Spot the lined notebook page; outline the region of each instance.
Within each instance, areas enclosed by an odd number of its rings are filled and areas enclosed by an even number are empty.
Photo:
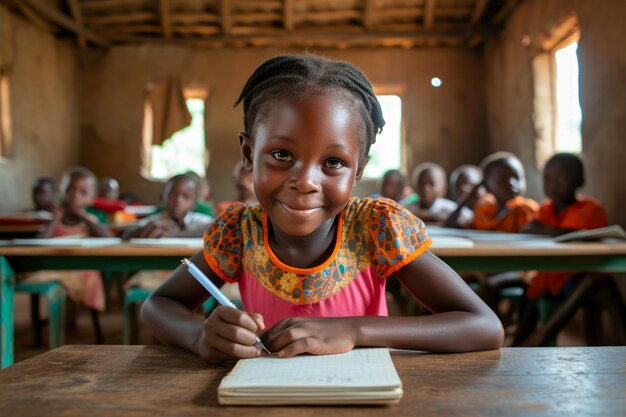
[[[336,388],[357,388],[361,389],[366,387],[387,388],[401,387],[401,382],[387,349],[383,348],[356,349],[346,353],[331,355],[305,355],[288,358],[262,357],[251,359],[240,360],[230,373],[225,377],[220,385],[219,389],[264,388],[273,388],[302,390],[302,388],[313,388],[317,390],[332,390]]]

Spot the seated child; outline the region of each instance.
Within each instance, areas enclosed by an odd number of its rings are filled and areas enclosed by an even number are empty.
[[[245,311],[219,305],[207,318],[198,317],[193,311],[210,296],[182,264],[146,301],[141,308],[141,319],[163,343],[184,347],[210,362],[256,357],[262,354],[255,344],[257,335],[277,357],[288,357],[303,353],[328,354],[347,352],[358,346],[377,346],[445,352],[492,349],[500,348],[503,338],[502,327],[493,312],[469,289],[456,273],[427,250],[431,241],[422,222],[392,200],[350,197],[356,184],[360,180],[372,144],[384,124],[382,109],[367,78],[352,65],[311,55],[281,55],[264,62],[247,81],[237,103],[244,102],[244,131],[238,134],[244,168],[252,177],[258,204],[237,204],[221,212],[205,233],[203,250],[190,259],[219,288],[226,282],[238,282]],[[410,294],[434,314],[416,317],[388,317],[384,281],[398,278]]]
[[[126,238],[194,237],[201,237],[206,227],[214,218],[205,214],[193,212],[198,196],[198,184],[193,177],[187,174],[180,174],[171,178],[163,189],[163,198],[166,209],[161,212],[151,215],[140,220],[137,227],[126,231],[122,237]]]
[[[371,198],[380,198],[378,197],[388,198],[398,202],[402,200],[404,196],[406,181],[404,173],[398,169],[392,169],[385,172],[382,178],[380,192],[371,196]]]
[[[483,184],[488,194],[479,199],[475,207],[473,228],[481,230],[487,230],[514,233],[519,232],[535,215],[538,209],[538,205],[534,200],[523,197],[526,182],[524,169],[520,160],[513,153],[503,152],[497,152],[487,157],[481,164],[483,171]],[[478,193],[480,186],[476,186],[473,193]]]
[[[113,235],[106,226],[99,224],[97,218],[86,212],[95,197],[97,184],[97,179],[91,171],[83,167],[73,167],[64,173],[61,183],[61,192],[63,196],[63,200],[60,206],[54,208],[54,218],[45,230],[38,236],[42,238],[73,237],[109,237]],[[83,270],[79,271],[44,271],[36,272],[28,275],[26,282],[39,282],[60,281],[68,292],[69,297],[93,310],[104,311],[105,299],[100,271]]]
[[[473,210],[476,203],[483,193],[481,192],[477,195],[470,192],[477,186],[482,183],[482,172],[479,166],[466,164],[458,167],[450,174],[450,187],[452,194],[452,198],[460,205],[462,204],[472,210]],[[463,201],[471,196],[468,202]],[[482,187],[478,189],[482,191]]]
[[[32,198],[34,206],[34,211],[52,213],[54,210],[55,186],[54,180],[50,177],[46,176],[38,177],[33,185],[32,190]]]
[[[575,194],[577,190],[584,185],[584,171],[583,164],[578,156],[568,153],[557,153],[548,160],[544,168],[543,175],[544,192],[548,199],[541,204],[537,216],[524,228],[524,232],[546,234],[554,236],[576,230],[600,228],[607,225],[606,213],[600,204],[592,198]],[[536,300],[543,295],[558,298],[566,297],[574,280],[574,275],[570,273],[548,272],[540,272],[532,275],[530,284],[526,292],[527,301],[525,305],[514,341],[514,345],[520,345],[532,332],[537,324],[538,316]]]
[[[218,214],[220,213],[230,206],[239,203],[256,203],[257,201],[252,179],[252,173],[246,170],[242,162],[240,160],[235,166],[233,170],[232,177],[235,183],[236,195],[236,200],[226,200],[218,203],[216,209]]]
[[[124,233],[123,238],[197,237],[201,237],[208,224],[213,220],[211,216],[193,211],[198,197],[198,183],[193,175],[181,174],[171,178],[163,189],[163,196],[165,210],[141,219],[137,227]],[[125,284],[126,289],[137,287],[148,289],[158,288],[172,272],[171,270],[146,270],[134,274]]]
[[[452,212],[454,212],[458,205],[453,201],[445,198],[447,191],[447,182],[445,170],[438,164],[427,162],[416,167],[413,174],[413,183],[419,197],[418,203],[408,205],[407,209],[425,222],[442,222],[448,218]],[[459,221],[465,224],[471,222],[472,218],[471,210],[465,208],[459,214],[460,218]]]

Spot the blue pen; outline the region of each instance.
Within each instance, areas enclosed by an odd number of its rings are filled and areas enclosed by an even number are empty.
[[[215,298],[220,305],[235,308],[236,307],[219,289],[197,266],[185,258],[180,261],[186,266],[193,277]],[[257,335],[255,346],[261,350],[271,354],[271,353]]]

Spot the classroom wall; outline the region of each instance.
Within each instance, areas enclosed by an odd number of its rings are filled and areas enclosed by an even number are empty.
[[[20,210],[31,207],[30,187],[38,175],[49,175],[59,177],[64,169],[79,162],[79,122],[78,66],[75,50],[71,41],[59,41],[50,34],[19,18],[0,5],[0,67],[10,67],[9,84],[13,139],[13,156],[0,161],[0,211]]]
[[[110,175],[119,178],[123,189],[134,190],[144,201],[153,201],[158,197],[162,184],[142,177],[139,172],[144,92],[144,84],[170,75],[179,76],[186,87],[208,88],[205,125],[211,153],[208,175],[212,182],[216,199],[234,198],[230,174],[239,156],[237,134],[242,128],[242,108],[233,109],[232,105],[249,75],[264,60],[284,51],[272,49],[228,50],[195,50],[183,47],[146,45],[140,46],[114,47],[107,52],[92,52],[81,61],[82,143],[81,161],[95,170],[98,175]],[[486,132],[483,102],[482,60],[480,51],[458,49],[400,50],[382,50],[323,51],[330,57],[348,60],[361,68],[376,86],[386,91],[399,92],[403,99],[405,130],[408,153],[406,169],[410,170],[420,162],[434,159],[450,170],[462,163],[476,163],[483,157],[486,147]],[[365,182],[355,191],[360,196],[375,191],[376,182]],[[430,84],[432,76],[443,78],[443,87],[435,90]]]
[[[513,151],[521,157],[529,172],[529,194],[536,198],[543,198],[539,172],[535,162],[535,132],[533,124],[533,81],[532,60],[538,52],[533,45],[556,24],[569,14],[574,13],[578,16],[581,32],[578,51],[580,70],[580,99],[583,117],[582,133],[583,143],[583,154],[587,171],[587,184],[583,192],[598,198],[606,206],[610,222],[626,226],[626,188],[622,184],[624,162],[626,158],[626,50],[624,43],[626,39],[626,2],[606,0],[589,1],[579,0],[529,0],[522,3],[507,23],[503,33],[487,45],[484,56],[486,113],[490,140],[489,145],[490,151],[503,150]],[[521,40],[527,35],[532,44],[524,48]]]

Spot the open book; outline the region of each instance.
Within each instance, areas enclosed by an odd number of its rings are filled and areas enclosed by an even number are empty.
[[[342,354],[313,356],[303,355],[291,358],[263,357],[240,360],[233,369],[221,382],[218,388],[218,403],[226,405],[266,405],[299,404],[321,405],[328,404],[381,404],[398,402],[403,395],[402,384],[387,349],[383,348],[358,349]]]
[[[11,240],[13,245],[24,246],[64,246],[71,247],[75,246],[86,247],[98,247],[119,245],[123,242],[120,238],[112,237],[108,238],[104,237],[99,238],[91,237],[71,237],[48,238],[16,239]]]
[[[581,230],[568,233],[555,237],[553,241],[560,242],[579,241],[592,240],[613,239],[626,240],[626,232],[619,224],[605,227],[587,230]]]

